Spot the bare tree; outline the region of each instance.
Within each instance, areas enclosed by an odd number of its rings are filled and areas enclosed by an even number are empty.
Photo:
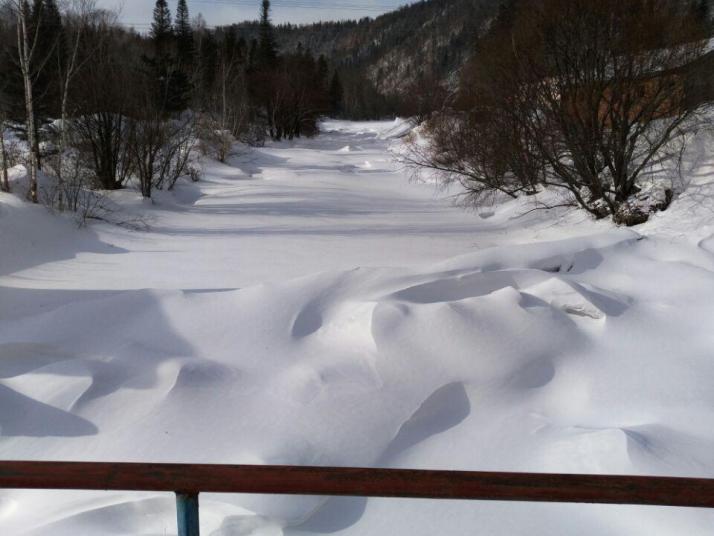
[[[33,70],[32,65],[37,56],[37,38],[42,28],[37,27],[31,35],[29,24],[29,6],[26,0],[11,0],[10,5],[14,12],[16,21],[18,63],[22,76],[25,102],[27,135],[30,148],[29,155],[29,167],[28,171],[30,182],[28,196],[33,203],[38,203],[38,192],[39,142],[37,137],[33,83]]]
[[[196,142],[193,118],[190,113],[179,114],[173,117],[166,112],[151,90],[153,80],[150,75],[139,76],[135,87],[134,98],[130,112],[127,135],[127,146],[132,168],[139,181],[142,197],[151,198],[154,189],[171,189],[181,176],[189,173],[189,164],[191,151]]]
[[[91,55],[80,56],[80,46],[87,30],[96,13],[96,0],[68,0],[65,11],[66,17],[65,31],[68,38],[70,48],[65,58],[63,54],[57,54],[59,79],[61,119],[59,126],[59,141],[56,153],[56,158],[53,164],[58,183],[58,207],[60,211],[64,210],[64,157],[69,145],[69,112],[70,92],[72,85],[81,69],[90,59]]]
[[[81,63],[91,62],[91,68],[80,69],[81,78],[75,85],[74,90],[76,105],[68,125],[71,130],[72,145],[79,150],[85,165],[94,171],[95,187],[110,190],[121,188],[131,174],[131,160],[128,149],[128,117],[136,89],[137,66],[134,58],[137,54],[132,45],[113,24],[116,15],[99,11],[83,33]]]
[[[537,113],[527,116],[525,123],[551,171],[546,182],[567,189],[582,207],[598,216],[611,215],[620,223],[639,223],[647,214],[633,215],[630,199],[639,190],[638,181],[644,172],[676,153],[697,111],[686,105],[686,81],[683,69],[704,54],[705,34],[689,11],[673,0],[638,1],[627,3],[611,0],[593,3],[586,0],[552,0],[545,3],[533,2],[528,8],[535,10],[535,23],[519,22],[513,35],[530,35],[530,42],[520,45],[514,40],[518,66],[523,75],[522,82],[528,84]]]
[[[191,151],[196,140],[192,126],[194,121],[187,115],[177,119],[168,120],[157,114],[132,119],[130,125],[130,135],[129,148],[133,163],[133,168],[139,180],[142,196],[150,199],[154,189],[172,189],[179,178],[190,173],[189,167]]]
[[[215,78],[215,84],[209,96],[205,112],[199,119],[202,141],[209,145],[214,155],[219,161],[224,162],[229,155],[235,141],[247,130],[250,120],[250,113],[246,83],[244,50],[230,40],[224,40],[219,52]]]
[[[416,126],[421,124],[428,120],[434,112],[441,110],[448,98],[448,91],[444,84],[433,71],[419,74],[413,81],[408,84],[404,91],[408,98],[404,100],[400,107],[399,113],[407,117],[411,118],[412,123]]]
[[[0,191],[6,192],[10,192],[10,188],[8,170],[8,156],[6,146],[5,134],[6,126],[6,117],[4,112],[0,112],[0,157],[2,161],[2,174],[0,177]]]

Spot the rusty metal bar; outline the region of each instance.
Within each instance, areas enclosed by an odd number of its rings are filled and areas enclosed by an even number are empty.
[[[132,463],[31,462],[0,462],[0,488],[162,491],[195,494],[202,492],[382,497],[543,502],[631,504],[714,508],[714,479],[601,475],[510,473],[319,467]]]

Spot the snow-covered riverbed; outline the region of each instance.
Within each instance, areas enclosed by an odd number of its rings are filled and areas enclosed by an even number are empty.
[[[714,239],[713,217],[706,204],[708,167],[698,162],[691,195],[637,231],[617,229],[574,212],[526,212],[528,202],[514,202],[488,209],[463,211],[433,185],[413,183],[388,152],[402,124],[328,122],[320,138],[270,146],[234,158],[229,165],[206,164],[204,181],[158,197],[156,205],[140,207],[151,229],[140,232],[99,223],[83,230],[11,196],[0,194],[0,458],[21,459],[259,463],[714,476]],[[474,535],[711,535],[714,513],[701,510],[630,507],[222,496],[202,498],[203,533],[216,536],[306,534]],[[175,535],[173,497],[159,494],[0,492],[0,535]],[[120,192],[116,201],[139,214],[140,202],[132,192]]]

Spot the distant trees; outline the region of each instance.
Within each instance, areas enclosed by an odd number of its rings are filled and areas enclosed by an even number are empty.
[[[260,18],[252,35],[235,26],[209,29],[200,16],[192,23],[187,0],[176,0],[174,15],[169,0],[155,0],[150,31],[145,35],[119,27],[113,14],[99,8],[94,0],[5,0],[0,9],[0,75],[0,156],[2,163],[0,190],[10,190],[7,168],[15,161],[14,152],[6,140],[4,127],[13,128],[27,145],[28,197],[36,203],[41,199],[59,210],[76,210],[87,190],[116,190],[133,182],[147,198],[158,188],[171,188],[180,175],[195,171],[190,162],[195,147],[223,161],[230,157],[237,141],[260,145],[267,137],[277,141],[318,134],[318,118],[326,114],[372,117],[385,113],[391,101],[379,94],[372,83],[366,83],[363,72],[335,63],[324,55],[318,56],[300,42],[281,49],[270,16],[270,0],[260,2]]]
[[[253,49],[248,73],[251,100],[257,108],[259,117],[265,120],[269,136],[276,141],[317,133],[317,119],[329,111],[329,102],[327,78],[328,74],[326,62],[316,61],[310,52],[298,44],[296,51],[282,55],[278,53],[270,16],[270,0],[262,0],[259,37]]]
[[[176,42],[177,58],[180,69],[185,72],[191,72],[194,64],[195,58],[194,36],[190,21],[189,12],[186,0],[179,0],[176,13],[175,26],[174,24]]]
[[[401,100],[398,110],[401,115],[411,118],[414,124],[418,125],[429,119],[434,112],[441,110],[447,99],[449,92],[444,82],[432,71],[427,71],[417,75],[417,77],[406,87],[405,92],[408,97]]]
[[[512,11],[502,11],[489,34],[480,39],[475,57],[464,69],[459,93],[448,109],[432,118],[425,129],[430,145],[414,144],[410,160],[418,168],[435,170],[445,181],[459,181],[475,203],[490,192],[501,192],[513,196],[537,191],[541,187],[554,187],[567,193],[569,201],[599,218],[610,217],[620,223],[633,224],[646,220],[650,212],[667,205],[671,197],[671,184],[648,172],[661,172],[669,163],[676,164],[678,152],[697,109],[687,105],[687,66],[702,56],[707,35],[700,21],[677,0],[634,0],[628,3],[615,0],[521,0]]]
[[[259,35],[257,52],[257,56],[256,60],[259,66],[266,68],[270,68],[276,65],[278,57],[277,47],[274,36],[272,23],[270,17],[270,0],[263,0],[261,6]]]
[[[328,98],[329,98],[329,110],[331,115],[336,116],[341,116],[343,109],[344,91],[338,71],[335,71],[330,82]]]
[[[166,0],[157,0],[153,12],[153,20],[151,26],[150,36],[154,44],[157,56],[161,56],[169,53],[169,49],[173,35],[173,30],[171,18],[171,13]]]
[[[166,113],[173,113],[185,111],[190,103],[190,96],[191,90],[189,78],[186,69],[190,68],[191,58],[180,58],[180,53],[185,53],[187,45],[185,41],[190,34],[190,27],[187,31],[188,8],[184,2],[178,6],[181,8],[177,12],[177,28],[173,27],[169,8],[165,0],[156,0],[150,35],[154,53],[143,57],[147,72],[154,80],[153,90],[159,107]]]
[[[375,84],[369,79],[361,68],[343,66],[338,69],[338,90],[333,94],[339,97],[333,101],[337,106],[338,111],[337,115],[356,120],[368,120],[389,117],[394,118],[397,114],[404,101],[408,101],[406,94],[396,93],[385,94],[379,90]]]
[[[93,0],[6,0],[0,11],[0,41],[2,48],[0,95],[0,156],[2,160],[0,190],[10,190],[7,168],[12,159],[6,148],[5,127],[16,126],[29,147],[27,162],[30,200],[40,201],[40,169],[45,161],[47,175],[55,180],[44,197],[59,210],[75,206],[81,188],[117,189],[136,178],[145,197],[155,188],[170,188],[181,174],[189,172],[191,152],[199,131],[213,155],[225,161],[236,140],[259,144],[267,135],[276,140],[317,133],[317,118],[328,111],[330,66],[324,57],[317,61],[306,49],[279,52],[270,19],[270,1],[262,2],[259,38],[251,45],[232,28],[209,30],[202,24],[192,25],[187,0],[178,0],[174,19],[167,0],[155,0],[151,29],[147,37],[120,28],[111,14],[98,8]]]
[[[248,53],[246,41],[237,38],[236,33],[229,30],[218,44],[212,34],[207,33],[201,41],[200,57],[203,68],[202,84],[203,90],[200,105],[203,112],[199,124],[201,141],[212,151],[212,155],[224,162],[229,155],[236,139],[253,142],[251,127],[254,121],[254,113],[249,101],[247,75]]]

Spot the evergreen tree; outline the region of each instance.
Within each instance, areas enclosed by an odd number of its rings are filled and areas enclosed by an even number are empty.
[[[188,107],[190,102],[191,90],[191,83],[188,77],[182,70],[174,69],[169,72],[166,88],[164,108],[166,112],[171,113],[184,112]]]
[[[258,53],[258,62],[261,66],[270,68],[276,64],[277,60],[277,47],[272,24],[270,18],[270,0],[263,0],[262,4],[260,22],[258,46],[257,55]]]
[[[343,104],[344,92],[341,80],[337,71],[335,71],[332,78],[329,89],[329,98],[330,112],[332,115],[339,116],[343,109]]]
[[[194,60],[194,40],[193,31],[190,23],[189,12],[186,0],[179,0],[176,13],[175,25],[174,30],[176,38],[178,60],[181,66],[185,69],[191,66]]]
[[[149,70],[148,75],[154,80],[157,104],[158,108],[165,114],[170,114],[183,111],[187,108],[190,101],[191,87],[189,78],[185,71],[176,66],[184,67],[175,56],[173,47],[175,35],[172,27],[171,14],[166,0],[156,0],[150,36],[154,45],[156,55],[152,58],[143,58]],[[183,16],[188,17],[187,8]]]
[[[157,56],[161,56],[168,53],[171,40],[173,36],[171,18],[171,14],[166,0],[157,0],[153,12],[153,23],[152,21],[150,36],[154,43],[155,49]]]

